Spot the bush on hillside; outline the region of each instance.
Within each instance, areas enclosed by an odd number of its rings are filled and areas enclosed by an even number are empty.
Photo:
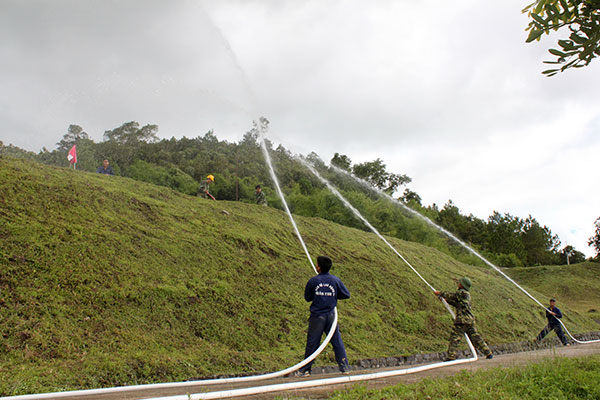
[[[171,188],[177,191],[190,195],[195,195],[199,186],[194,179],[184,172],[177,168],[171,167],[163,167],[140,160],[136,160],[128,169],[127,176],[133,179]]]
[[[513,253],[509,254],[501,254],[497,255],[496,260],[496,264],[500,267],[506,268],[519,267],[523,267],[523,264],[519,258]]]

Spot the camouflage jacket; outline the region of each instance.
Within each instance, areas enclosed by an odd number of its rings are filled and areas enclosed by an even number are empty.
[[[266,206],[267,204],[266,197],[264,193],[264,192],[261,191],[256,193],[256,204]]]
[[[443,292],[439,295],[442,297],[451,305],[456,308],[456,313],[455,324],[471,324],[475,322],[475,319],[471,311],[471,300],[470,293],[464,289],[460,289],[454,293],[450,292]]]
[[[200,183],[198,190],[198,196],[201,197],[208,198],[209,188],[209,182],[205,181],[204,181]]]

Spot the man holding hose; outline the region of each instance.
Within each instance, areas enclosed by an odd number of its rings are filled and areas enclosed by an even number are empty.
[[[547,325],[539,334],[534,341],[535,343],[541,342],[544,337],[551,331],[554,330],[559,338],[561,342],[564,346],[568,346],[569,344],[567,339],[562,329],[561,324],[559,320],[563,316],[561,310],[555,306],[556,301],[553,297],[549,301],[549,306],[546,312],[546,317],[548,321]]]
[[[492,353],[485,342],[476,329],[475,323],[475,319],[471,311],[471,299],[469,291],[471,287],[471,282],[469,278],[464,277],[457,280],[458,286],[458,290],[454,293],[437,291],[433,292],[441,299],[444,299],[456,309],[456,317],[454,323],[454,328],[451,334],[447,354],[445,361],[451,361],[456,359],[456,352],[461,339],[466,333],[475,347],[489,359],[493,358]]]
[[[350,293],[340,279],[333,275],[329,274],[332,264],[331,258],[323,256],[318,256],[316,268],[318,274],[310,279],[305,288],[305,300],[312,303],[310,307],[311,316],[310,314],[305,353],[305,358],[307,358],[317,350],[320,344],[321,337],[325,334],[329,333],[334,320],[335,309],[338,299],[349,299]],[[333,347],[336,360],[342,373],[348,373],[350,368],[348,362],[345,349],[338,326],[336,326],[335,331],[330,342]],[[297,371],[297,375],[311,375],[312,361]]]

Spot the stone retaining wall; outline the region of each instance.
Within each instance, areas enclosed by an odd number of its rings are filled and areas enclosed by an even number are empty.
[[[372,369],[379,368],[433,363],[443,361],[446,354],[445,352],[418,354],[407,356],[377,358],[358,360],[350,366],[352,370]],[[540,343],[535,343],[532,341],[526,341],[493,345],[489,346],[494,355],[503,354],[508,354],[562,346],[558,338],[551,332],[549,337],[547,337]],[[339,372],[338,366],[313,366],[312,371],[313,374],[333,373]],[[583,341],[600,339],[600,331],[573,335],[577,339]],[[470,350],[462,350],[457,352],[458,358],[467,358],[471,356]],[[572,345],[578,345],[573,342]]]

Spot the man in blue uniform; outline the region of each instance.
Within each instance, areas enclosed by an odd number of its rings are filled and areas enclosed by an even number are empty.
[[[309,280],[305,288],[305,300],[312,303],[310,307],[311,316],[310,314],[305,353],[305,358],[309,357],[319,346],[322,335],[326,334],[330,331],[334,318],[334,310],[337,304],[337,299],[349,299],[350,293],[340,279],[333,275],[329,274],[332,264],[331,258],[323,256],[318,256],[316,267],[318,274]],[[342,373],[346,373],[350,370],[345,349],[338,326],[336,326],[335,331],[330,342],[333,347],[336,360]],[[313,362],[311,362],[299,370],[299,375],[310,375]]]
[[[109,161],[105,159],[104,161],[103,159],[103,165],[97,168],[97,173],[108,175],[114,175],[113,167],[109,166]]]
[[[564,334],[560,323],[558,319],[562,318],[562,314],[559,308],[555,306],[556,301],[553,297],[549,301],[549,306],[546,312],[546,317],[548,321],[547,325],[539,334],[535,340],[537,342],[541,341],[551,330],[555,331],[561,342],[564,346],[568,346],[568,341]]]

